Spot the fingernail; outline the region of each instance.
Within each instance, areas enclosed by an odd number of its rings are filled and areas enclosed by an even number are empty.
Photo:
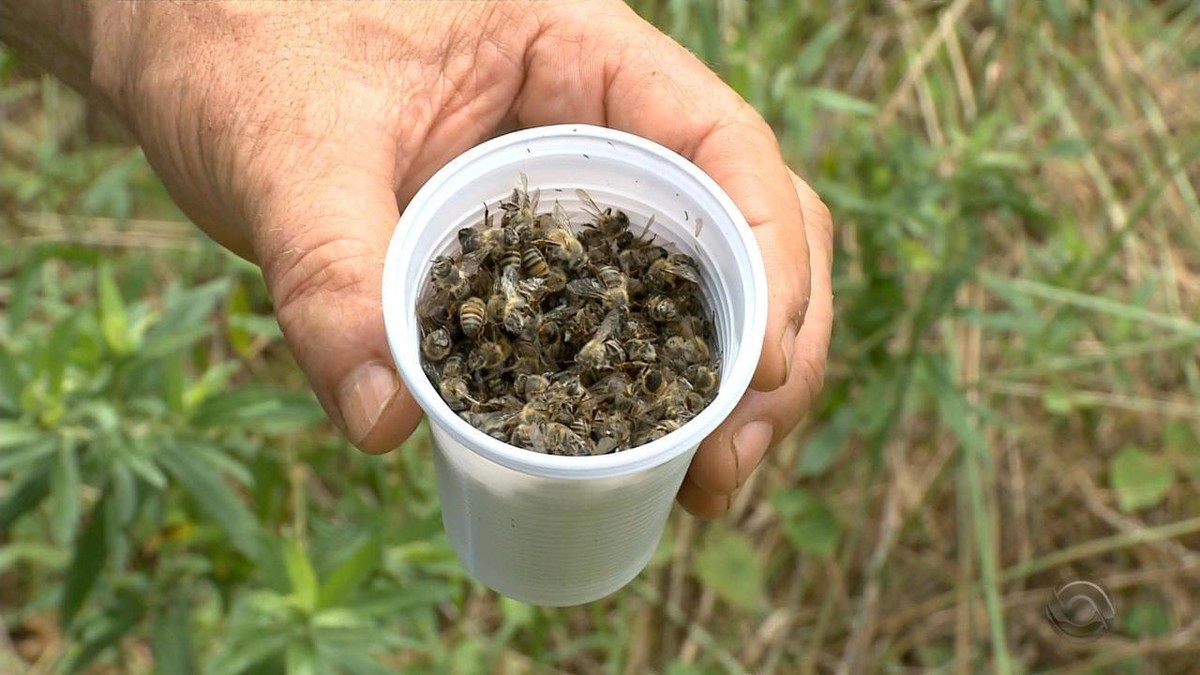
[[[737,487],[741,486],[761,460],[772,440],[774,431],[772,423],[764,421],[755,421],[745,425],[735,433],[733,440],[733,448],[737,462]]]
[[[784,383],[786,383],[791,374],[796,340],[799,328],[799,320],[794,318],[786,324],[781,341],[781,348],[785,359]]]
[[[375,425],[383,411],[399,389],[399,381],[393,369],[377,362],[369,362],[359,367],[344,380],[339,394],[338,401],[347,437],[353,443],[357,445],[367,436]]]

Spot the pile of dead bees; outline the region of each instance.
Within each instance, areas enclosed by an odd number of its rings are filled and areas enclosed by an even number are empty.
[[[600,455],[646,444],[679,428],[711,402],[720,383],[719,356],[713,344],[713,324],[702,302],[700,271],[695,259],[654,242],[650,221],[635,234],[624,211],[600,208],[586,192],[577,190],[587,221],[577,228],[558,201],[548,212],[538,212],[540,191],[530,192],[522,175],[511,195],[500,203],[499,224],[485,206],[482,223],[459,231],[460,253],[434,258],[427,288],[418,308],[423,369],[446,403],[470,424],[497,439],[531,451],[572,456]]]

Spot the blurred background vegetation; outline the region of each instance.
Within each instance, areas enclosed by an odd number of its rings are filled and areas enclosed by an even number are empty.
[[[386,457],[363,457],[334,436],[282,343],[258,272],[200,237],[180,216],[128,137],[65,87],[0,46],[0,673],[670,673],[1185,673],[1200,662],[1200,223],[1200,5],[1190,0],[644,1],[635,7],[713,66],[775,125],[788,158],[828,201],[837,226],[836,323],[825,396],[803,425],[756,473],[727,518],[703,523],[677,511],[650,567],[623,592],[585,607],[543,610],[498,597],[468,579],[442,532],[425,433]],[[1106,586],[1118,609],[1112,633],[1089,643],[1064,638],[1043,617],[1052,588],[1077,578]]]

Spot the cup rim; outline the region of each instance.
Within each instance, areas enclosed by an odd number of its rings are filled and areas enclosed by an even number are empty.
[[[660,465],[697,448],[700,442],[727,419],[748,388],[760,356],[767,323],[767,282],[761,253],[748,222],[723,189],[694,163],[672,150],[646,138],[610,128],[586,124],[559,124],[524,129],[501,135],[470,148],[443,166],[418,190],[396,223],[385,257],[382,280],[382,307],[386,336],[399,376],[430,421],[477,455],[511,469],[533,475],[564,479],[592,480],[627,475]],[[641,446],[597,456],[573,457],[537,453],[505,443],[480,431],[458,415],[442,399],[420,365],[420,345],[406,338],[416,320],[415,303],[406,301],[406,278],[412,264],[422,264],[412,252],[421,224],[417,219],[428,203],[435,202],[439,191],[457,185],[456,177],[469,165],[493,153],[501,153],[515,145],[548,143],[567,136],[588,138],[598,145],[624,145],[658,156],[700,184],[734,226],[725,239],[741,248],[750,268],[742,270],[742,292],[731,301],[745,304],[747,320],[738,328],[740,347],[730,367],[723,374],[717,396],[691,420],[661,438]]]

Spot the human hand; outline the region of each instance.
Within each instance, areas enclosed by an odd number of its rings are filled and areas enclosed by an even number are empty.
[[[798,422],[821,387],[831,324],[831,223],[828,211],[809,187],[788,173],[771,130],[756,112],[692,55],[616,1],[603,2],[207,3],[136,3],[105,5],[96,32],[92,81],[129,124],[178,205],[214,240],[261,265],[285,339],[329,416],[358,448],[373,454],[391,450],[412,433],[422,413],[392,368],[380,310],[381,264],[400,209],[439,167],[474,144],[514,128],[569,122],[605,125],[653,139],[693,160],[728,192],[752,226],[764,257],[770,290],[767,338],[750,389],[732,415],[700,447],[678,496],[683,507],[700,516],[719,515],[766,452]]]

